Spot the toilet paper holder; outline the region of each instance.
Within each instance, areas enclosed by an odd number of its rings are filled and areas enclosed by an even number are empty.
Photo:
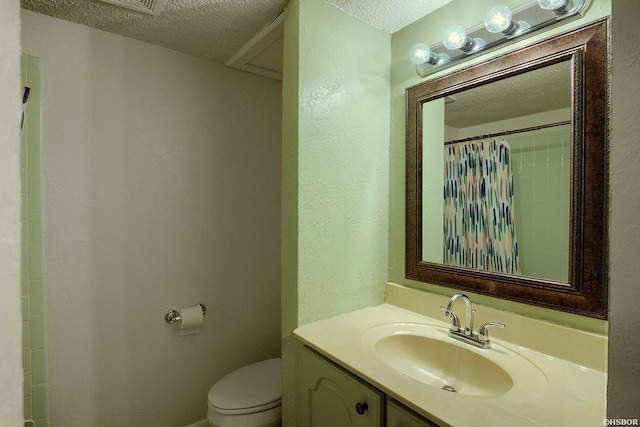
[[[180,314],[177,310],[173,309],[170,310],[166,312],[164,317],[167,323],[172,324],[177,321],[181,321]],[[196,306],[200,306],[202,310],[202,314],[205,315],[207,310],[207,308],[205,304],[201,303]]]

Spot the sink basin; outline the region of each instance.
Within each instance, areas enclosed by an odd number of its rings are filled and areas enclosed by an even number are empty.
[[[478,396],[495,396],[503,394],[510,390],[514,384],[510,375],[496,363],[477,353],[450,342],[416,335],[399,334],[385,337],[377,341],[375,345],[375,351],[384,362],[402,374],[443,390]]]
[[[546,387],[547,381],[543,373],[530,361],[516,352],[494,342],[492,349],[480,349],[454,339],[448,336],[448,329],[437,325],[410,323],[395,323],[378,326],[367,331],[362,339],[364,347],[384,364],[403,376],[432,387],[439,388],[444,392],[457,393],[461,395],[483,397],[495,397],[507,394],[522,393],[538,393]]]

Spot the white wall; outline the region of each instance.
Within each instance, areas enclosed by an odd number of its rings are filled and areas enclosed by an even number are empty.
[[[279,354],[280,119],[281,83],[162,48],[23,10],[23,51],[42,58],[44,82],[43,111],[45,247],[51,426],[180,426],[205,418],[207,389],[221,376],[245,364]],[[202,303],[209,309],[200,335],[179,337],[175,325],[167,325],[162,317],[167,310]]]
[[[19,2],[11,0],[0,0],[0,171],[0,311],[2,318],[0,325],[0,426],[17,426],[22,425],[22,388],[21,349],[20,274],[20,186],[19,166],[20,144],[19,132],[20,114],[20,35]]]
[[[610,282],[609,289],[610,301],[609,324],[609,366],[607,412],[610,418],[640,418],[638,381],[640,377],[640,312],[637,307],[640,300],[640,287],[638,281],[640,270],[638,245],[640,241],[640,222],[637,215],[640,210],[640,126],[637,116],[640,91],[639,72],[640,40],[637,29],[640,2],[629,0],[613,0],[611,26],[612,48],[611,105],[612,122],[610,169],[611,200],[610,233]]]

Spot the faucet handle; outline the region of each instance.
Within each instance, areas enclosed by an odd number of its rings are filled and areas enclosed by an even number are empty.
[[[445,316],[452,317],[452,324],[450,330],[453,331],[458,332],[460,329],[458,316],[452,311],[441,305],[440,309],[444,312]]]
[[[490,327],[505,328],[505,325],[501,323],[495,322],[487,322],[483,324],[482,324],[478,330],[478,331],[477,335],[479,340],[484,341],[488,341],[489,339],[488,328]]]

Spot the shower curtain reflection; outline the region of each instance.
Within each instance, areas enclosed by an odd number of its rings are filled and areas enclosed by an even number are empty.
[[[511,167],[509,146],[507,140],[484,139],[444,147],[444,239],[443,258],[444,264],[512,274],[520,274],[513,205],[514,193],[513,173]]]

